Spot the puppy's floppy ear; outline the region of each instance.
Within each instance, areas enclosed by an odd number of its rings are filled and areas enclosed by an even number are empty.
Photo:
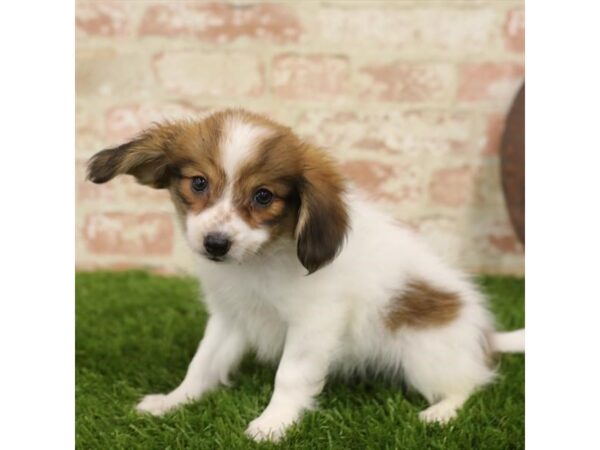
[[[345,239],[349,226],[349,220],[347,207],[343,199],[344,187],[344,182],[342,177],[336,169],[334,164],[321,150],[313,148],[307,148],[304,158],[304,166],[299,188],[300,202],[300,208],[296,230],[297,242],[297,254],[300,261],[310,274],[332,261],[340,251]]]
[[[94,155],[88,163],[88,179],[95,183],[105,183],[120,174],[129,174],[134,176],[139,183],[156,188],[166,188],[170,181],[170,170],[168,156],[169,144],[172,140],[175,132],[174,125],[167,124],[163,125],[157,125],[141,134],[136,139],[113,148],[103,150]]]

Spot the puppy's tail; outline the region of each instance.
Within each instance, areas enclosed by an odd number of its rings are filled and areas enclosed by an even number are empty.
[[[508,353],[525,352],[525,328],[508,332],[496,332],[491,334],[490,339],[490,343],[493,351],[498,352],[506,352]]]

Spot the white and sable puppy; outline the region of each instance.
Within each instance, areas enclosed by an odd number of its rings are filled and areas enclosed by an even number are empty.
[[[245,433],[257,440],[276,440],[312,406],[330,373],[399,376],[432,404],[419,415],[425,421],[445,422],[453,418],[466,399],[478,388],[494,379],[493,353],[524,350],[524,332],[497,333],[484,296],[464,274],[445,265],[409,230],[381,212],[345,183],[334,162],[322,150],[300,139],[289,129],[262,116],[242,110],[224,110],[202,120],[158,124],[130,142],[97,153],[89,162],[89,180],[101,184],[120,174],[131,174],[142,184],[169,190],[189,244],[198,257],[198,272],[204,292],[203,300],[210,315],[205,334],[181,384],[170,393],[147,395],[137,406],[137,410],[159,415],[194,400],[223,383],[249,350],[260,360],[278,363],[273,396],[263,413],[250,423]]]

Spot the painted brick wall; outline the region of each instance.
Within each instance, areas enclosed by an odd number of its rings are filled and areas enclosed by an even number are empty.
[[[498,147],[505,114],[524,77],[524,17],[522,0],[456,0],[436,1],[408,0],[404,1],[356,1],[234,2],[78,1],[76,7],[76,86],[77,262],[79,269],[144,266],[165,272],[193,271],[193,260],[184,243],[166,193],[138,186],[131,179],[121,178],[100,187],[84,181],[85,161],[95,152],[131,137],[154,120],[201,115],[222,107],[239,106],[265,113],[295,128],[302,135],[327,148],[342,164],[343,170],[396,217],[416,228],[448,259],[472,271],[494,273],[523,273],[523,250],[510,227],[500,188]]]

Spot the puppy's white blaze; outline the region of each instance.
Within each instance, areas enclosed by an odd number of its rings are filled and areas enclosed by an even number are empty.
[[[233,116],[228,118],[224,125],[223,131],[220,144],[224,169],[229,182],[234,178],[236,170],[242,162],[246,161],[251,158],[259,142],[267,137],[271,133],[268,129],[246,122],[241,117]]]

